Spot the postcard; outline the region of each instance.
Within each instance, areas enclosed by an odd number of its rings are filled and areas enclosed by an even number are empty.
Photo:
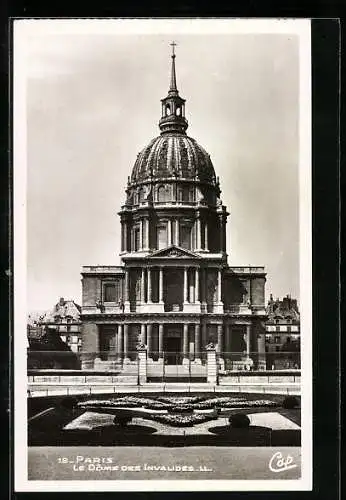
[[[312,489],[311,126],[311,61],[310,20],[306,19],[17,19],[13,31],[14,217],[14,291],[15,491],[295,491]]]

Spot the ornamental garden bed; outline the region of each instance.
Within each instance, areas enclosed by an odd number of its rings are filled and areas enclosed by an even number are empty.
[[[104,400],[100,399],[96,399],[86,400],[78,403],[78,408],[86,410],[105,412],[109,411],[120,417],[124,412],[133,410],[133,416],[143,415],[144,410],[154,410],[155,413],[146,412],[145,418],[166,424],[173,427],[190,427],[194,425],[212,420],[217,418],[221,411],[232,409],[249,408],[273,408],[279,406],[277,402],[269,400],[257,399],[259,400],[248,400],[243,397],[239,398],[231,397],[220,397],[216,396],[212,397],[201,396],[185,397],[160,397],[154,397],[146,398],[133,395],[129,396],[110,398]]]
[[[248,408],[269,407],[274,408],[280,406],[278,402],[266,399],[259,399],[249,400],[245,398],[225,397],[178,397],[158,397],[146,398],[134,396],[126,396],[124,397],[119,397],[103,399],[89,399],[78,403],[79,408],[85,409],[101,407],[113,409],[118,408],[143,408],[155,410],[167,410],[172,413],[190,413],[196,410],[240,408]]]
[[[285,397],[272,396],[265,399],[259,395],[215,395],[211,394],[192,396],[171,395],[173,396],[153,395],[145,396],[132,394],[128,395],[101,396],[80,400],[70,397],[68,402],[61,399],[50,405],[55,406],[47,414],[35,419],[28,424],[29,446],[73,446],[78,445],[105,446],[109,445],[130,446],[189,446],[194,445],[239,446],[291,446],[300,444],[300,430],[272,430],[269,445],[266,430],[255,430],[256,424],[251,424],[249,429],[236,429],[227,424],[229,417],[236,413],[248,414],[278,412],[300,426],[300,399],[286,401]],[[89,429],[81,427],[69,430],[63,429],[68,423],[89,412],[95,415],[94,421]],[[109,422],[106,426],[99,425],[103,418]]]

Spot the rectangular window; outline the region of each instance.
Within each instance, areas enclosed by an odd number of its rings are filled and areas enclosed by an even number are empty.
[[[291,332],[294,332],[292,331],[297,332],[298,332],[298,326],[294,325],[292,325],[291,328]]]
[[[275,336],[275,343],[280,343],[280,336]]]
[[[189,226],[181,226],[180,231],[180,247],[186,249],[190,249],[191,247],[191,227]]]
[[[116,281],[112,283],[108,283],[104,284],[104,302],[118,302],[120,298],[120,281]]]
[[[166,226],[158,226],[157,229],[157,249],[163,249],[167,247],[167,230]]]
[[[287,331],[287,327],[285,324],[284,326],[280,326],[280,331],[282,332],[286,332]]]

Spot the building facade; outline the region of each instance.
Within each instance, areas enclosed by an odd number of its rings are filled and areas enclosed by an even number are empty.
[[[69,348],[74,352],[79,352],[82,350],[81,327],[81,321],[80,317],[81,311],[81,306],[77,304],[72,300],[65,300],[64,298],[60,298],[58,302],[54,305],[52,309],[40,315],[40,316],[32,325],[28,324],[28,334],[33,335],[35,330],[42,333],[48,329],[56,331],[59,335],[62,341],[66,343]]]
[[[121,266],[83,266],[82,271],[82,337],[85,368],[99,367],[110,368],[121,359],[124,367],[135,361],[137,344],[146,344],[149,363],[182,364],[189,363],[204,364],[206,344],[215,343],[221,364],[234,369],[250,357],[255,368],[265,369],[265,323],[266,316],[264,292],[266,276],[264,267],[230,267],[226,250],[226,227],[229,214],[220,197],[220,184],[209,155],[195,140],[187,135],[188,122],[185,116],[185,101],[179,94],[176,81],[175,56],[173,51],[171,66],[171,76],[168,94],[161,101],[160,135],[152,140],[138,155],[126,186],[124,203],[119,213],[121,226]]]
[[[267,308],[266,335],[266,342],[267,362],[268,368],[296,368],[300,367],[300,315],[297,300],[288,295],[281,300],[278,297],[275,301],[271,294]]]

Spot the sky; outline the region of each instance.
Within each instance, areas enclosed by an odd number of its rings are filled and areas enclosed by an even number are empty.
[[[220,181],[222,200],[230,212],[227,228],[227,250],[230,265],[264,265],[267,273],[266,296],[281,297],[288,294],[299,299],[299,42],[294,34],[124,34],[105,32],[94,33],[53,32],[33,30],[26,36],[24,77],[26,90],[27,178],[26,200],[27,260],[27,299],[29,311],[51,308],[61,296],[81,303],[81,265],[120,265],[120,221],[117,213],[125,200],[125,187],[138,153],[157,135],[161,109],[160,99],[167,95],[169,83],[171,41],[176,40],[177,85],[181,96],[186,99],[186,117],[189,123],[187,133],[208,151]]]

